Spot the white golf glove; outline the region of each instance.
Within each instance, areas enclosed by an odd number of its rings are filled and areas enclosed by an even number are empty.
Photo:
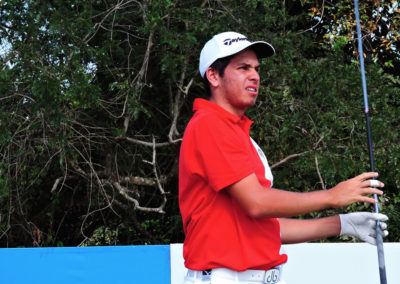
[[[341,230],[340,235],[349,235],[354,236],[364,241],[373,245],[376,245],[376,221],[379,220],[380,222],[380,227],[384,238],[388,235],[387,226],[385,222],[389,218],[385,215],[380,213],[362,212],[353,212],[355,213],[343,214],[339,214],[341,225]]]

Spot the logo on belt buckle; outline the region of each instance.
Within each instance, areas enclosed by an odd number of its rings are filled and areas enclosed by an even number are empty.
[[[280,273],[279,269],[271,269],[267,271],[266,271],[264,279],[264,283],[270,284],[274,284],[278,283],[279,279],[279,275]]]

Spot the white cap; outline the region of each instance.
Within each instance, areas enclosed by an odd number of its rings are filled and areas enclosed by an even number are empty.
[[[252,42],[245,36],[241,34],[234,32],[224,32],[213,36],[204,46],[202,50],[200,55],[199,70],[202,77],[203,77],[207,69],[218,59],[233,55],[247,48],[251,47],[255,52],[258,58],[262,58],[272,56],[275,52],[275,51],[272,45],[264,41],[258,41]]]

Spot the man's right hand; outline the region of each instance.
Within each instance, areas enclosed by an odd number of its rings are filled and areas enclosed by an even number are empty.
[[[332,207],[336,208],[340,207],[344,207],[356,202],[365,202],[374,204],[377,201],[373,198],[366,195],[374,194],[381,195],[384,193],[382,191],[376,188],[377,187],[381,188],[385,186],[383,183],[375,179],[379,174],[372,172],[368,172],[357,176],[353,178],[342,182],[338,184],[334,187],[329,190],[331,197]]]

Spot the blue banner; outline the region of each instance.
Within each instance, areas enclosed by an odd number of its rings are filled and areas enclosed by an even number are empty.
[[[151,246],[119,246],[97,247],[25,248],[14,248],[0,249],[0,283],[15,284],[37,283],[44,284],[96,284],[106,283],[111,284],[140,284],[170,284],[170,245],[153,245]]]

